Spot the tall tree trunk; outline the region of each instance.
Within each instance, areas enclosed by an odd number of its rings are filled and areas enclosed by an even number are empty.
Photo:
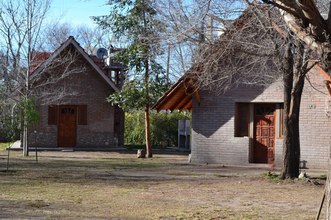
[[[145,132],[146,150],[146,157],[151,158],[152,156],[152,151],[150,137],[150,113],[149,115],[150,110],[150,106],[149,101],[150,103],[149,84],[149,62],[146,58],[145,63],[145,76],[144,80],[145,88],[145,111]]]
[[[304,61],[305,57],[305,52],[303,44],[301,42],[297,42],[295,54],[295,59],[293,53],[294,50],[293,39],[290,39],[285,57],[284,58],[284,68],[283,72],[284,88],[284,117],[283,121],[284,125],[283,156],[283,168],[281,178],[297,178],[299,174],[300,158],[300,146],[299,123],[299,118],[301,98],[302,93],[304,85],[305,77],[307,70],[306,65]]]
[[[149,83],[149,46],[145,38],[143,41],[144,47],[145,45],[144,52],[145,59],[144,62],[145,73],[144,77],[145,93],[145,131],[146,151],[146,157],[151,158],[152,156],[152,151],[150,137],[150,113],[149,115],[150,109],[150,102]],[[144,25],[144,29],[147,35],[147,32],[148,34],[146,15],[146,11],[142,9],[142,13]],[[145,5],[145,1],[142,1],[142,4]]]
[[[23,105],[24,110],[23,135],[23,156],[29,156],[28,141],[28,123],[27,116],[28,112],[27,108],[29,96],[29,82],[30,68],[31,62],[32,32],[32,4],[31,0],[28,0],[27,3],[27,46],[28,46],[27,50],[28,66],[26,71],[25,82],[25,92],[24,97],[25,95],[23,102],[25,102]]]

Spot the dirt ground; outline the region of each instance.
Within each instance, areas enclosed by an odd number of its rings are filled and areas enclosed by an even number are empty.
[[[186,155],[155,154],[152,159],[137,159],[135,154],[108,152],[40,152],[37,163],[33,154],[27,158],[22,157],[20,152],[11,152],[9,171],[6,173],[6,151],[0,151],[0,219],[287,219],[314,219],[318,210],[324,190],[324,181],[317,179],[310,182],[302,180],[284,181],[264,177],[269,169],[252,167],[231,167],[219,165],[198,165],[188,164]],[[322,173],[318,173],[307,170],[307,174],[318,178]]]

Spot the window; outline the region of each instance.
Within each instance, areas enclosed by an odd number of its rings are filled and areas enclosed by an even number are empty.
[[[249,132],[250,115],[249,112],[249,103],[236,103],[235,114],[235,137],[241,137],[248,136]]]
[[[87,105],[78,105],[77,109],[78,111],[78,125],[87,125]]]
[[[58,106],[56,105],[51,105],[49,106],[48,107],[48,125],[57,125],[58,117]]]

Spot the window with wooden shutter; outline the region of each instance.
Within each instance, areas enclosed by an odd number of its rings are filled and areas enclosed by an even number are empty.
[[[58,117],[58,106],[56,105],[49,105],[48,108],[48,125],[57,125]]]
[[[249,103],[236,103],[235,116],[235,137],[241,137],[248,136],[249,132],[249,123],[250,119],[249,108]]]
[[[78,105],[77,110],[78,108],[78,125],[87,125],[87,105]]]

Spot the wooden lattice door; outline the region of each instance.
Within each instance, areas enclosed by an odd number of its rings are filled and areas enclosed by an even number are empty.
[[[253,162],[256,163],[264,163],[273,164],[275,156],[275,116],[276,104],[256,104],[254,107],[254,129]]]

